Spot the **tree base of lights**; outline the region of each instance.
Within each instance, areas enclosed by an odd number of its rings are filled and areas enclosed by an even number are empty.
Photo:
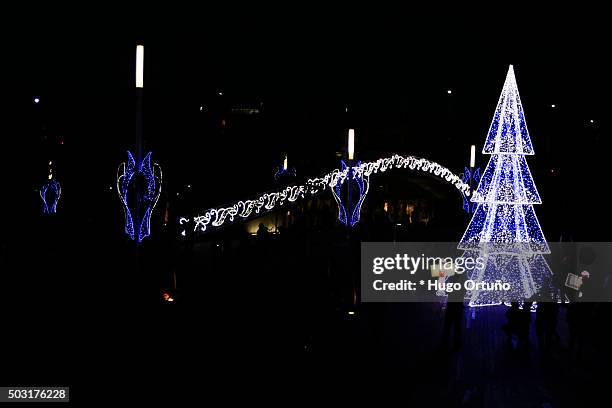
[[[467,271],[469,279],[475,282],[500,282],[509,286],[509,290],[474,290],[466,293],[466,299],[471,307],[498,305],[503,303],[520,302],[533,299],[546,284],[552,273],[542,254],[536,254],[525,256],[520,254],[502,253],[488,254],[480,252],[466,251],[464,257],[480,257],[484,259],[482,268],[477,267]]]

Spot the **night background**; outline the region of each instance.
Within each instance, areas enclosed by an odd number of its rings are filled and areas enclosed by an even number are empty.
[[[608,27],[591,18],[572,23],[557,18],[515,26],[510,19],[484,27],[456,19],[348,19],[320,18],[298,13],[286,19],[224,14],[196,23],[177,20],[170,26],[126,30],[123,24],[80,24],[60,31],[50,17],[13,31],[3,28],[0,167],[4,176],[0,209],[0,282],[3,322],[1,385],[67,385],[74,405],[115,398],[98,387],[118,387],[117,393],[134,399],[128,388],[140,380],[170,403],[193,393],[222,394],[250,387],[254,396],[268,398],[280,388],[311,396],[329,388],[346,391],[346,399],[366,383],[370,389],[401,389],[406,402],[436,406],[588,406],[605,380],[596,370],[609,370],[608,305],[602,304],[592,329],[583,360],[573,366],[561,345],[549,362],[541,364],[536,345],[525,360],[500,352],[500,323],[484,314],[463,355],[464,362],[429,348],[439,341],[439,318],[413,304],[354,304],[353,279],[358,278],[360,241],[459,241],[470,218],[462,209],[462,198],[451,186],[407,170],[376,177],[364,206],[362,223],[350,233],[336,223],[337,210],[330,195],[185,240],[178,237],[178,219],[330,172],[347,152],[347,129],[355,128],[357,158],[370,161],[396,153],[428,158],[460,174],[469,161],[470,145],[477,145],[476,165],[484,169],[490,156],[480,154],[509,65],[513,64],[535,154],[526,157],[544,204],[534,207],[547,240],[609,241],[608,157],[610,149]],[[117,168],[135,144],[135,45],[145,44],[143,127],[145,149],[163,169],[162,193],[151,219],[151,235],[138,247],[124,235],[122,207],[116,189]],[[39,189],[47,179],[49,160],[63,189],[56,216],[42,216]],[[383,206],[402,208],[415,204],[415,220],[380,218]],[[296,178],[279,183],[273,177],[286,153]],[[265,240],[255,234],[261,221],[271,230]],[[510,396],[499,390],[512,386],[518,390]],[[467,364],[471,352],[483,361]]]

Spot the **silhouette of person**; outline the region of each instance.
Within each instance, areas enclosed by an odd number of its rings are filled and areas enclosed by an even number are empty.
[[[511,302],[511,306],[506,312],[506,317],[507,321],[502,327],[502,331],[506,332],[508,342],[511,343],[513,336],[518,335],[519,329],[520,311],[519,307],[519,303],[515,301],[516,302]]]
[[[263,239],[267,238],[269,234],[269,230],[268,229],[263,223],[260,223],[258,227],[257,233],[257,237],[261,239]]]
[[[582,283],[579,292],[575,292],[573,298],[570,302],[567,313],[566,318],[568,324],[569,334],[569,348],[570,352],[577,361],[581,358],[582,352],[588,332],[594,309],[595,303],[592,302],[591,285],[590,277],[588,273],[581,273]]]
[[[568,274],[574,272],[574,268],[575,258],[571,255],[573,255],[570,250],[565,250],[561,255],[560,262],[558,268],[554,271],[553,278],[553,285],[556,290],[556,294],[557,298],[563,302],[569,297],[565,283]]]
[[[447,300],[447,304],[444,321],[442,340],[442,345],[448,348],[451,330],[453,331],[453,350],[458,351],[462,345],[462,328],[464,317],[465,279],[465,273],[462,274],[455,274],[447,279],[449,283],[460,283],[461,289],[449,293]]]
[[[570,294],[565,284],[568,274],[575,273],[576,255],[576,247],[570,234],[563,232],[561,235],[558,248],[554,253],[555,257],[558,261],[553,270],[552,282],[556,290],[554,294],[557,299],[564,303],[569,300]]]
[[[549,291],[545,290],[539,294],[536,315],[535,329],[538,340],[538,344],[541,352],[546,354],[550,351],[552,346],[558,342],[559,338],[557,331],[558,308],[558,304]]]
[[[531,320],[531,308],[533,304],[533,301],[524,301],[522,309],[523,310],[519,309],[518,327],[517,334],[519,348],[525,349],[529,347],[529,335]]]
[[[571,355],[579,358],[584,338],[583,339],[584,323],[583,319],[584,317],[584,312],[582,306],[579,301],[578,294],[577,292],[572,294],[566,315],[566,319],[569,333],[569,350]]]

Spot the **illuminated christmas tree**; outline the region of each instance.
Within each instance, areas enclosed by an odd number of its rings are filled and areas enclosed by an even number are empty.
[[[471,281],[489,283],[500,282],[510,284],[510,290],[496,291],[474,290],[466,295],[471,305],[486,305],[526,299],[537,293],[551,273],[543,254],[550,252],[532,205],[542,203],[524,156],[534,154],[533,147],[529,136],[512,66],[510,66],[482,153],[492,155],[477,187],[470,200],[478,205],[457,248],[465,251],[464,256],[484,258],[484,267],[476,267],[469,272]]]

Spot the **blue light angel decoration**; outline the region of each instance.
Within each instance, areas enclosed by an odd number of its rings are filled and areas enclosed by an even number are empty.
[[[117,188],[123,207],[125,215],[125,232],[131,240],[141,243],[143,239],[150,235],[150,224],[151,216],[161,193],[162,183],[162,174],[161,167],[156,163],[152,163],[151,158],[151,152],[148,152],[142,161],[137,164],[131,152],[127,151],[128,160],[120,164],[117,177]],[[136,182],[137,178],[142,178],[142,183]]]
[[[344,160],[341,160],[341,174],[335,186],[331,189],[334,197],[338,205],[338,219],[341,224],[349,227],[353,227],[359,222],[361,209],[363,203],[369,190],[369,177],[364,174],[361,166],[361,162],[358,160],[355,166],[347,166]],[[343,185],[345,192],[342,191]]]
[[[468,169],[466,166],[464,169],[464,173],[461,175],[463,183],[464,183],[470,186],[470,190],[473,190],[473,186],[477,186],[480,180],[480,168],[472,169]],[[477,203],[470,203],[468,196],[464,193],[462,193],[463,199],[463,209],[469,214],[474,213],[477,207]]]
[[[297,174],[296,171],[295,167],[293,167],[289,168],[288,163],[288,158],[285,154],[284,159],[282,165],[275,169],[274,176],[274,178],[277,182],[281,179],[295,178]]]
[[[61,196],[61,184],[54,179],[50,179],[49,181],[42,186],[39,193],[43,203],[42,210],[43,214],[52,215],[56,214],[57,206]]]

